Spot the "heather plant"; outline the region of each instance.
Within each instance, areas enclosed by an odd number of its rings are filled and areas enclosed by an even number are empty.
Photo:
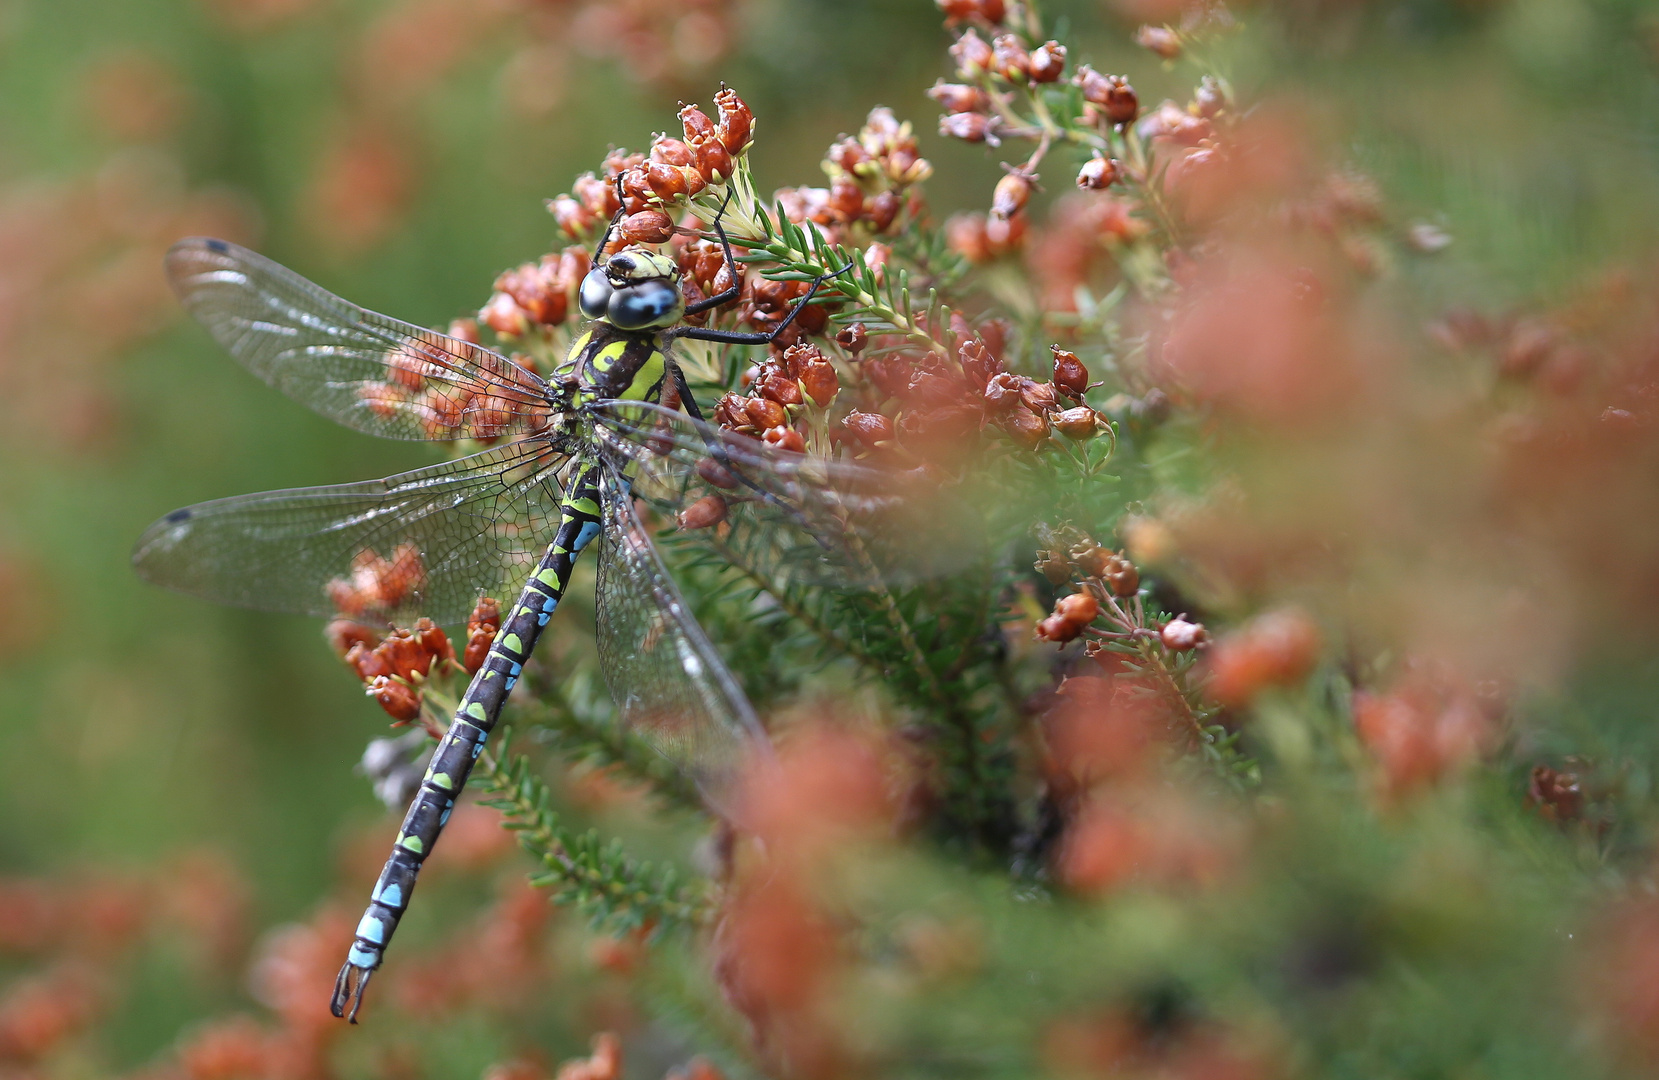
[[[1122,68],[1032,0],[937,0],[946,35],[931,90],[940,138],[982,151],[985,161],[923,152],[935,120],[875,101],[833,103],[847,130],[822,155],[822,183],[761,184],[773,127],[737,86],[706,87],[662,135],[606,128],[610,151],[546,202],[551,249],[504,270],[446,330],[554,378],[583,326],[578,293],[606,230],[671,257],[690,303],[738,287],[739,300],[696,317],[711,329],[769,331],[822,283],[771,347],[681,342],[688,388],[722,438],[815,476],[853,466],[899,493],[894,517],[847,523],[840,577],[793,574],[744,515],[746,494],[712,458],[679,504],[638,502],[675,582],[766,725],[770,749],[741,761],[717,809],[689,775],[621,725],[581,587],[556,615],[438,848],[357,1028],[328,1016],[329,991],[390,834],[512,597],[482,597],[465,626],[389,625],[425,572],[416,547],[366,553],[332,584],[324,644],[395,729],[368,743],[358,770],[389,816],[354,831],[311,918],[256,936],[249,886],[231,864],[203,851],[136,871],[11,878],[0,884],[0,947],[15,972],[0,993],[0,1065],[19,1076],[122,1075],[193,1080],[474,1075],[490,1080],[886,1076],[1164,1077],[1644,1075],[1656,1061],[1659,912],[1653,901],[1652,587],[1659,569],[1654,350],[1659,306],[1643,268],[1617,271],[1511,307],[1455,304],[1434,289],[1461,237],[1433,211],[1404,210],[1367,167],[1363,137],[1254,67],[1264,35],[1340,33],[1330,13],[1148,3]],[[729,5],[687,5],[671,26],[647,5],[584,3],[572,18],[632,27],[643,81],[719,76]],[[208,1010],[136,1072],[108,1069],[98,1048],[144,985],[192,978],[220,992],[244,975],[253,1007]],[[559,34],[506,8],[491,19],[528,19],[511,64],[520,90]],[[182,192],[164,227],[207,214],[233,205]],[[942,212],[931,194],[946,184],[977,193],[976,209]],[[364,397],[390,410],[423,405],[392,381]],[[288,17],[280,5],[218,4],[241,21]],[[436,437],[461,429],[436,398],[422,415]],[[438,4],[400,16],[430,29],[448,9]],[[1136,86],[1180,87],[1156,104]],[[446,51],[416,74],[441,79]]]

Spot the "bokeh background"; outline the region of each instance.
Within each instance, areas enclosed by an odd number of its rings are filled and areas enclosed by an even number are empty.
[[[707,102],[722,80],[738,88],[760,119],[755,165],[762,188],[817,182],[823,147],[880,103],[915,121],[937,173],[928,190],[935,212],[985,207],[999,172],[993,154],[937,137],[926,87],[946,70],[939,12],[925,0],[0,0],[0,778],[0,945],[23,956],[47,934],[120,943],[121,989],[104,989],[97,1036],[78,1052],[73,1075],[125,1075],[166,1054],[197,1022],[277,993],[246,971],[274,928],[312,920],[331,895],[355,905],[394,823],[352,766],[386,721],[307,620],[217,609],[143,586],[128,569],[130,543],[152,519],[179,505],[238,492],[366,478],[432,461],[423,446],[380,443],[334,427],[253,380],[180,316],[160,274],[161,255],[176,237],[207,232],[243,241],[364,306],[435,326],[483,304],[495,274],[556,244],[543,203],[616,145],[642,149],[682,100]],[[1452,243],[1403,278],[1427,307],[1460,303],[1493,311],[1551,302],[1614,268],[1643,265],[1659,226],[1659,18],[1641,0],[1293,0],[1251,11],[1226,60],[1238,95],[1291,99],[1381,186],[1397,218],[1437,229]],[[1132,74],[1145,102],[1185,93],[1129,36],[1160,4],[1047,3],[1071,22],[1074,58]],[[501,1052],[502,1035],[473,1032],[430,1075],[473,1075]],[[592,1026],[576,1018],[547,1032],[547,1045],[577,1054]],[[1627,662],[1616,693],[1638,703],[1659,674]],[[510,855],[486,864],[507,881],[522,872]],[[457,872],[454,890],[489,893]]]

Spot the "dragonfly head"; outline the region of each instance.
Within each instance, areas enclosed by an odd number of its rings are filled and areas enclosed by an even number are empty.
[[[665,329],[679,321],[683,314],[684,300],[679,287],[680,272],[675,262],[667,256],[637,245],[615,253],[592,269],[582,283],[579,298],[580,309],[585,317],[604,321],[624,331],[652,331]]]

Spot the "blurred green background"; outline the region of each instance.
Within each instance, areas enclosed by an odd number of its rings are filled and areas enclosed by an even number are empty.
[[[256,382],[178,315],[159,275],[165,245],[191,230],[227,231],[354,302],[434,326],[478,308],[498,271],[559,246],[542,204],[616,145],[639,149],[673,122],[678,99],[708,101],[721,80],[738,88],[760,118],[755,163],[762,187],[817,183],[822,150],[880,103],[915,121],[939,175],[928,187],[935,214],[988,205],[997,155],[938,138],[925,88],[948,70],[941,18],[930,0],[760,0],[705,5],[411,0],[0,0],[0,561],[0,874],[145,870],[190,849],[217,849],[253,883],[256,926],[304,917],[331,886],[348,828],[385,815],[351,766],[386,721],[307,620],[217,609],[141,585],[126,563],[131,542],[152,519],[179,505],[240,492],[366,478],[433,460],[429,447],[382,443],[336,428]],[[1496,307],[1557,298],[1612,265],[1640,268],[1659,227],[1659,18],[1640,0],[1487,0],[1328,4],[1307,0],[1251,10],[1223,60],[1239,94],[1297,99],[1382,186],[1400,223],[1436,222],[1454,244],[1410,279],[1421,297]],[[1112,6],[1077,0],[1044,5],[1072,22],[1075,59],[1129,74],[1146,102],[1190,92],[1182,77],[1128,43],[1134,20]],[[208,1006],[202,988],[157,976],[154,994],[135,995],[109,1053],[117,1069],[147,1061]],[[1051,194],[1071,186],[1056,169]]]

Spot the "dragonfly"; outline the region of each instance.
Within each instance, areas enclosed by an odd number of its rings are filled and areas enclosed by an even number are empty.
[[[690,324],[685,318],[736,301],[741,285],[687,304],[675,260],[642,244],[607,253],[620,213],[606,230],[577,297],[586,324],[547,380],[496,351],[357,307],[251,250],[214,238],[187,238],[169,250],[165,270],[184,307],[252,374],[320,413],[356,430],[389,438],[494,443],[471,455],[379,480],[251,494],[205,502],[169,513],[146,530],[134,549],[134,567],[146,580],[206,599],[256,609],[330,616],[329,585],[360,560],[395,550],[413,562],[389,623],[418,614],[452,626],[484,596],[517,595],[426,768],[335,983],[330,1010],[353,1021],[428,858],[543,629],[564,595],[578,555],[599,539],[596,611],[600,664],[622,722],[689,773],[717,812],[723,786],[744,754],[767,746],[767,736],[742,688],[695,620],[652,541],[634,497],[671,502],[717,488],[734,504],[730,524],[797,574],[834,571],[833,536],[847,534],[849,508],[880,497],[870,471],[852,463],[791,452],[706,424],[673,349],[682,338],[751,347],[772,343],[835,272],[821,275],[769,332],[744,332]],[[718,216],[712,223],[729,267],[738,265]],[[777,540],[782,528],[808,539],[798,544]]]

